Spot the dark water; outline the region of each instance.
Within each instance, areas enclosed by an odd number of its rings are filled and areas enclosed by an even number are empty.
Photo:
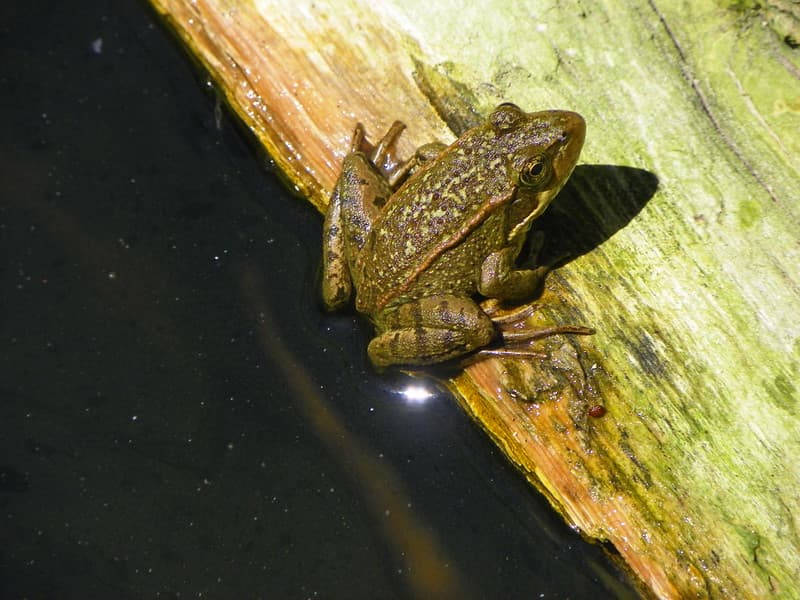
[[[144,3],[6,1],[0,9],[0,492],[0,598],[417,598],[439,596],[483,598],[603,598],[631,594],[603,553],[565,526],[446,394],[436,390],[426,403],[412,403],[397,392],[411,381],[399,375],[378,377],[367,368],[363,350],[368,331],[350,315],[326,317],[316,302],[321,218],[302,201],[289,196],[230,117],[216,117],[214,96]]]

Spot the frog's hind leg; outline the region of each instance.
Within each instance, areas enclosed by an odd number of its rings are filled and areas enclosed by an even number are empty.
[[[323,302],[326,308],[331,311],[338,310],[346,305],[352,294],[353,284],[346,250],[347,242],[343,234],[344,230],[342,211],[342,201],[340,185],[338,181],[327,207],[323,227],[322,255],[323,253],[322,294]]]
[[[369,357],[375,366],[382,367],[393,365],[429,365],[460,357],[488,344],[495,338],[497,331],[491,320],[471,298],[458,296],[442,295],[408,302],[379,315],[381,333],[370,342],[368,349]]]
[[[387,180],[392,190],[396,189],[402,181],[418,167],[439,155],[447,146],[437,141],[419,146],[411,158],[403,162],[394,162],[390,156],[389,151],[407,126],[400,121],[395,121],[374,147],[369,157],[372,164]],[[362,137],[357,147],[355,137],[352,146],[354,150],[359,148],[363,140],[363,127],[360,131]]]
[[[356,152],[347,156],[344,161],[341,174],[336,188],[341,206],[342,226],[346,237],[357,251],[361,250],[373,225],[392,193],[391,187],[385,177],[369,160],[362,152]]]
[[[351,150],[344,158],[341,171],[330,199],[323,226],[323,266],[322,289],[323,301],[328,310],[335,310],[343,307],[351,298],[354,283],[353,276],[355,258],[363,247],[374,222],[391,193],[390,187],[384,176],[375,168],[361,148],[365,143],[364,127],[359,123],[355,127],[351,140]]]

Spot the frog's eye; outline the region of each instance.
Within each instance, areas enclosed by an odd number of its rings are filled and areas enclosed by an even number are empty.
[[[510,130],[516,127],[525,114],[519,107],[512,103],[506,102],[496,107],[489,117],[489,121],[498,131],[503,132]]]
[[[550,178],[552,173],[551,162],[548,156],[543,154],[530,157],[525,162],[519,172],[519,181],[521,185],[529,187],[540,187],[547,183]]]

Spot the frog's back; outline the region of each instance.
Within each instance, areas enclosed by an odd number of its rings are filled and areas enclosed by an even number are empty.
[[[425,294],[421,288],[436,287],[435,291],[469,291],[474,287],[478,260],[485,254],[481,246],[493,245],[500,241],[488,238],[499,237],[498,228],[482,227],[484,221],[494,213],[493,209],[509,200],[513,189],[506,175],[504,159],[494,144],[495,135],[490,127],[480,127],[472,131],[468,140],[463,139],[451,146],[414,176],[394,195],[373,227],[362,255],[361,276],[362,284],[358,293],[358,309],[368,313],[381,308],[398,297],[417,297]],[[481,229],[487,230],[487,236],[469,234]],[[470,235],[469,243],[462,243]]]

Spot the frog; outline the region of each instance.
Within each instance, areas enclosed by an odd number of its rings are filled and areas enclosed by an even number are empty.
[[[490,298],[502,303],[521,303],[534,297],[551,265],[537,265],[526,269],[516,264],[533,222],[541,216],[572,174],[585,140],[586,123],[580,114],[566,110],[526,111],[509,101],[495,107],[485,120],[463,133],[450,146],[436,141],[420,146],[407,161],[393,161],[389,152],[406,126],[397,120],[374,146],[368,143],[363,125],[357,124],[327,207],[323,228],[322,299],[327,311],[341,310],[355,297],[355,309],[370,320],[376,332],[367,347],[368,358],[377,369],[436,365],[481,352],[502,337],[502,333],[480,302]]]

